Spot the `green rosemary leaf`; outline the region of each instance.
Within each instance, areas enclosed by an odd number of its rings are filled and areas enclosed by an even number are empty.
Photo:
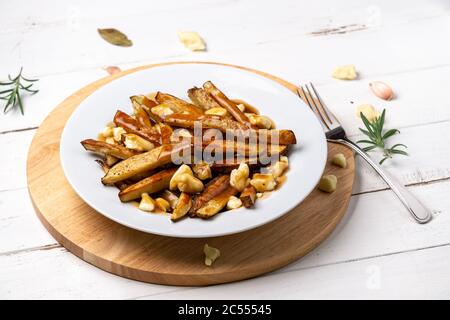
[[[363,122],[367,129],[371,134],[371,135],[375,136],[375,133],[373,128],[371,124],[367,118],[366,118],[362,112],[361,111],[360,115]]]
[[[6,90],[0,91],[0,94],[11,92],[14,90],[12,89],[8,89]]]
[[[397,149],[395,148],[402,147],[407,148],[407,146],[403,144],[396,144],[390,148],[386,147],[386,140],[390,137],[401,132],[397,129],[390,129],[385,132],[383,131],[385,120],[386,110],[384,109],[379,117],[377,117],[374,121],[370,122],[362,113],[360,115],[365,128],[366,129],[360,128],[359,129],[362,133],[367,136],[369,140],[363,139],[356,142],[359,143],[369,144],[369,146],[364,147],[363,150],[367,152],[372,150],[378,148],[382,150],[384,154],[384,158],[380,162],[380,164],[384,163],[387,159],[392,158],[392,155],[396,154],[405,155],[409,155],[406,151]]]
[[[29,79],[22,76],[22,79],[28,82],[35,82],[40,80],[38,79]]]
[[[382,138],[385,140],[390,137],[398,133],[399,133],[401,132],[397,129],[391,129],[389,130],[385,133],[384,134]]]
[[[363,143],[376,145],[375,144],[373,141],[369,140],[359,140],[355,143]]]
[[[374,146],[366,147],[363,148],[363,151],[367,152],[372,150],[377,147],[375,144]]]
[[[385,115],[386,109],[383,109],[381,116],[379,119],[380,128],[379,129],[381,134],[384,125],[385,119]]]
[[[23,69],[21,68],[17,76],[13,77],[10,75],[8,75],[9,82],[0,83],[0,87],[2,86],[6,86],[5,90],[0,91],[0,94],[4,94],[4,96],[1,96],[0,99],[6,100],[4,107],[3,112],[6,113],[13,108],[18,107],[22,115],[24,114],[24,106],[23,101],[21,95],[24,91],[33,94],[38,92],[38,90],[31,89],[33,85],[39,79],[30,79],[23,77],[22,72]],[[27,81],[29,83],[23,83]]]
[[[24,113],[22,101],[20,95],[17,95],[17,98],[20,110],[22,115],[24,115]]]
[[[408,153],[402,150],[395,149],[391,149],[390,152],[390,153],[395,154],[399,154],[403,155],[408,156]]]
[[[407,148],[407,146],[403,144],[398,143],[400,144],[395,144],[395,145],[391,147],[391,149],[395,149],[396,147],[401,146],[405,148]]]
[[[368,131],[364,129],[360,128],[359,129],[360,131],[366,135],[370,137],[371,135],[372,134]]]

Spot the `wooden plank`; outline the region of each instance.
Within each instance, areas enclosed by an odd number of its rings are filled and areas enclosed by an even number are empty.
[[[98,15],[82,16],[83,11],[97,12],[93,9],[77,5],[62,7],[58,4],[53,12],[57,18],[39,20],[35,14],[21,23],[16,20],[9,29],[0,34],[1,52],[8,52],[9,59],[0,59],[0,69],[6,72],[16,72],[17,65],[22,65],[33,75],[43,75],[58,72],[91,68],[106,64],[118,64],[134,61],[145,62],[172,58],[218,60],[257,67],[272,65],[273,71],[279,71],[278,66],[297,65],[303,77],[316,81],[312,74],[328,74],[336,64],[351,62],[356,64],[367,74],[377,74],[407,69],[432,66],[449,63],[448,47],[435,35],[435,30],[444,30],[449,27],[448,11],[438,11],[442,5],[438,3],[407,10],[413,6],[405,1],[402,10],[393,11],[387,0],[375,7],[369,2],[359,4],[353,2],[344,8],[326,3],[305,11],[301,3],[286,2],[275,6],[253,2],[236,4],[225,2],[218,2],[211,5],[200,2],[185,6],[161,5],[160,10],[155,3],[142,4],[142,12],[123,16],[120,11],[122,7],[108,6],[97,3],[98,12],[109,11],[109,15]],[[208,43],[209,53],[190,53],[177,42],[176,31],[185,29],[193,29],[202,33]],[[101,40],[94,30],[100,27],[112,25],[127,33],[135,43],[134,47],[124,48],[113,47]],[[343,27],[352,31],[355,25],[363,31],[318,36],[311,33]],[[51,46],[51,50],[38,50],[43,43],[50,43],[56,37],[59,44]],[[354,48],[371,48],[370,54],[362,55]],[[247,16],[247,22],[251,28],[242,23],[242,16]],[[282,20],[273,19],[274,16],[283,16]],[[275,62],[273,56],[284,57]],[[200,11],[203,18],[195,18]],[[417,41],[417,34],[421,34],[421,41]],[[330,59],[329,52],[333,52],[334,58]],[[7,9],[1,11],[12,16]],[[164,23],[165,29],[156,27]],[[439,46],[441,50],[428,50]],[[309,61],[322,61],[319,65]],[[214,17],[214,23],[209,19],[204,17]],[[221,13],[219,17],[215,14],[219,9]],[[258,15],[253,14],[258,7]],[[146,19],[150,13],[152,20]],[[273,22],[267,25],[267,19]]]
[[[343,124],[348,134],[352,136],[358,134],[358,127],[362,125],[360,120],[355,117],[357,105],[365,103],[373,104],[378,110],[387,109],[387,116],[386,127],[401,128],[450,120],[450,110],[447,106],[448,97],[445,90],[435,90],[439,84],[450,82],[450,65],[439,69],[422,70],[377,77],[369,77],[356,81],[341,81],[331,79],[329,75],[330,70],[321,75],[327,82],[322,85],[317,85],[317,89],[328,106],[333,111]],[[38,126],[47,115],[58,103],[77,90],[91,82],[107,75],[105,71],[101,69],[90,70],[44,77],[37,84],[42,91],[37,94],[26,99],[25,116],[13,112],[0,116],[0,133],[11,130],[18,130]],[[387,102],[377,98],[369,89],[369,83],[380,79],[391,85],[398,96],[393,100]],[[296,84],[302,79],[307,80],[301,74],[301,70],[294,66],[290,68],[279,68],[280,76],[286,75]],[[271,69],[275,69],[269,65],[262,69]],[[420,81],[416,79],[427,79],[427,81]],[[124,65],[123,70],[131,65]]]
[[[63,248],[48,249],[43,247],[43,250],[34,250],[19,254],[0,255],[0,284],[0,298],[5,299],[121,299],[126,299],[138,296],[173,291],[177,288],[142,283],[112,275],[92,266],[68,252]]]
[[[12,190],[26,187],[27,184],[26,179],[26,160],[29,147],[35,130],[28,130],[30,131],[25,131],[8,134],[0,135],[0,144],[2,148],[2,156],[0,170],[0,196],[2,198],[1,191]]]
[[[444,213],[450,206],[448,195],[450,191],[450,181],[438,183],[411,187],[411,191],[421,199],[434,213],[434,219],[429,224],[419,225],[412,220],[401,204],[390,191],[385,191],[360,195],[352,197],[347,214],[337,228],[326,241],[310,254],[286,268],[286,270],[311,267],[380,255],[441,245],[450,243],[450,236],[448,232],[450,225],[450,217]],[[0,193],[2,205],[0,207],[4,219],[0,220],[0,230],[5,231],[0,233],[0,253],[7,251],[53,244],[52,238],[46,233],[40,235],[41,228],[30,205],[18,209],[17,200],[28,197],[26,189],[22,189],[11,195]]]
[[[450,245],[424,250],[418,250],[392,255],[313,268],[308,268],[277,273],[243,282],[203,288],[184,289],[167,293],[153,294],[139,299],[187,299],[230,299],[253,299],[257,300],[270,299],[444,299],[450,295]]]
[[[19,110],[12,110],[6,114],[2,114],[0,118],[0,140],[2,137],[2,132],[7,132],[13,130],[20,130],[39,126],[51,110],[59,103],[67,97],[88,83],[109,75],[106,71],[100,68],[92,70],[86,70],[79,72],[72,72],[42,77],[35,84],[36,89],[40,89],[37,94],[29,96],[24,95],[24,116],[21,115]],[[27,73],[25,68],[25,76],[33,76]],[[2,107],[3,101],[0,105]],[[0,77],[4,76],[3,73]]]
[[[43,226],[36,215],[30,200],[28,192],[25,188],[21,189],[3,192],[0,192],[0,210],[1,214],[0,221],[0,254],[20,250],[36,247],[43,247],[57,243]]]

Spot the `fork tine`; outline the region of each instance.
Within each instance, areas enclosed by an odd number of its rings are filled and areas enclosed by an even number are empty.
[[[301,87],[305,97],[310,107],[315,114],[319,116],[321,120],[325,127],[329,130],[331,129],[329,125],[324,117],[323,112],[319,109],[314,100],[314,96],[311,93],[307,85],[305,85],[306,91],[309,93],[307,94],[306,94],[304,89]]]
[[[323,110],[324,113],[328,119],[330,123],[331,124],[336,123],[340,124],[339,123],[331,111],[327,108],[325,104],[316,90],[313,84],[310,81],[310,85],[315,95],[320,106]]]

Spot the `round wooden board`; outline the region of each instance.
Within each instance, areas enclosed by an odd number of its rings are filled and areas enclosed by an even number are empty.
[[[354,162],[353,153],[346,147],[335,144],[328,144],[329,157],[338,152],[343,153],[347,159],[348,167],[343,169],[330,165],[330,158],[324,171],[338,176],[338,188],[334,193],[328,194],[315,190],[298,206],[287,214],[273,222],[258,228],[238,234],[220,237],[203,239],[183,239],[159,236],[145,233],[128,228],[110,220],[92,209],[77,196],[68,183],[60,166],[59,151],[60,136],[67,119],[76,107],[88,96],[97,89],[115,79],[140,70],[160,66],[166,64],[158,64],[135,68],[99,80],[85,87],[63,101],[46,119],[39,128],[32,142],[28,156],[27,169],[28,187],[34,206],[41,221],[56,240],[78,257],[106,271],[125,277],[141,281],[161,284],[199,286],[230,282],[254,277],[282,267],[300,258],[317,246],[331,233],[345,213],[350,199],[354,175]],[[221,255],[212,267],[205,267],[204,262],[203,247],[205,243],[220,249]],[[232,66],[256,73],[274,80],[294,91],[294,85],[271,75],[243,67]],[[184,63],[205,63],[203,62],[180,62]]]

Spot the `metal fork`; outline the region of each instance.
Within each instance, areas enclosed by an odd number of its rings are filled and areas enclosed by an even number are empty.
[[[348,139],[344,130],[337,119],[328,109],[319,95],[312,83],[308,85],[300,86],[297,90],[298,95],[306,102],[321,122],[323,126],[327,140],[331,142],[339,143],[348,146],[361,156],[365,160],[369,163],[372,167],[390,187],[412,216],[418,223],[426,223],[430,221],[432,217],[431,212],[420,203],[403,185],[390,175],[356,144]]]

